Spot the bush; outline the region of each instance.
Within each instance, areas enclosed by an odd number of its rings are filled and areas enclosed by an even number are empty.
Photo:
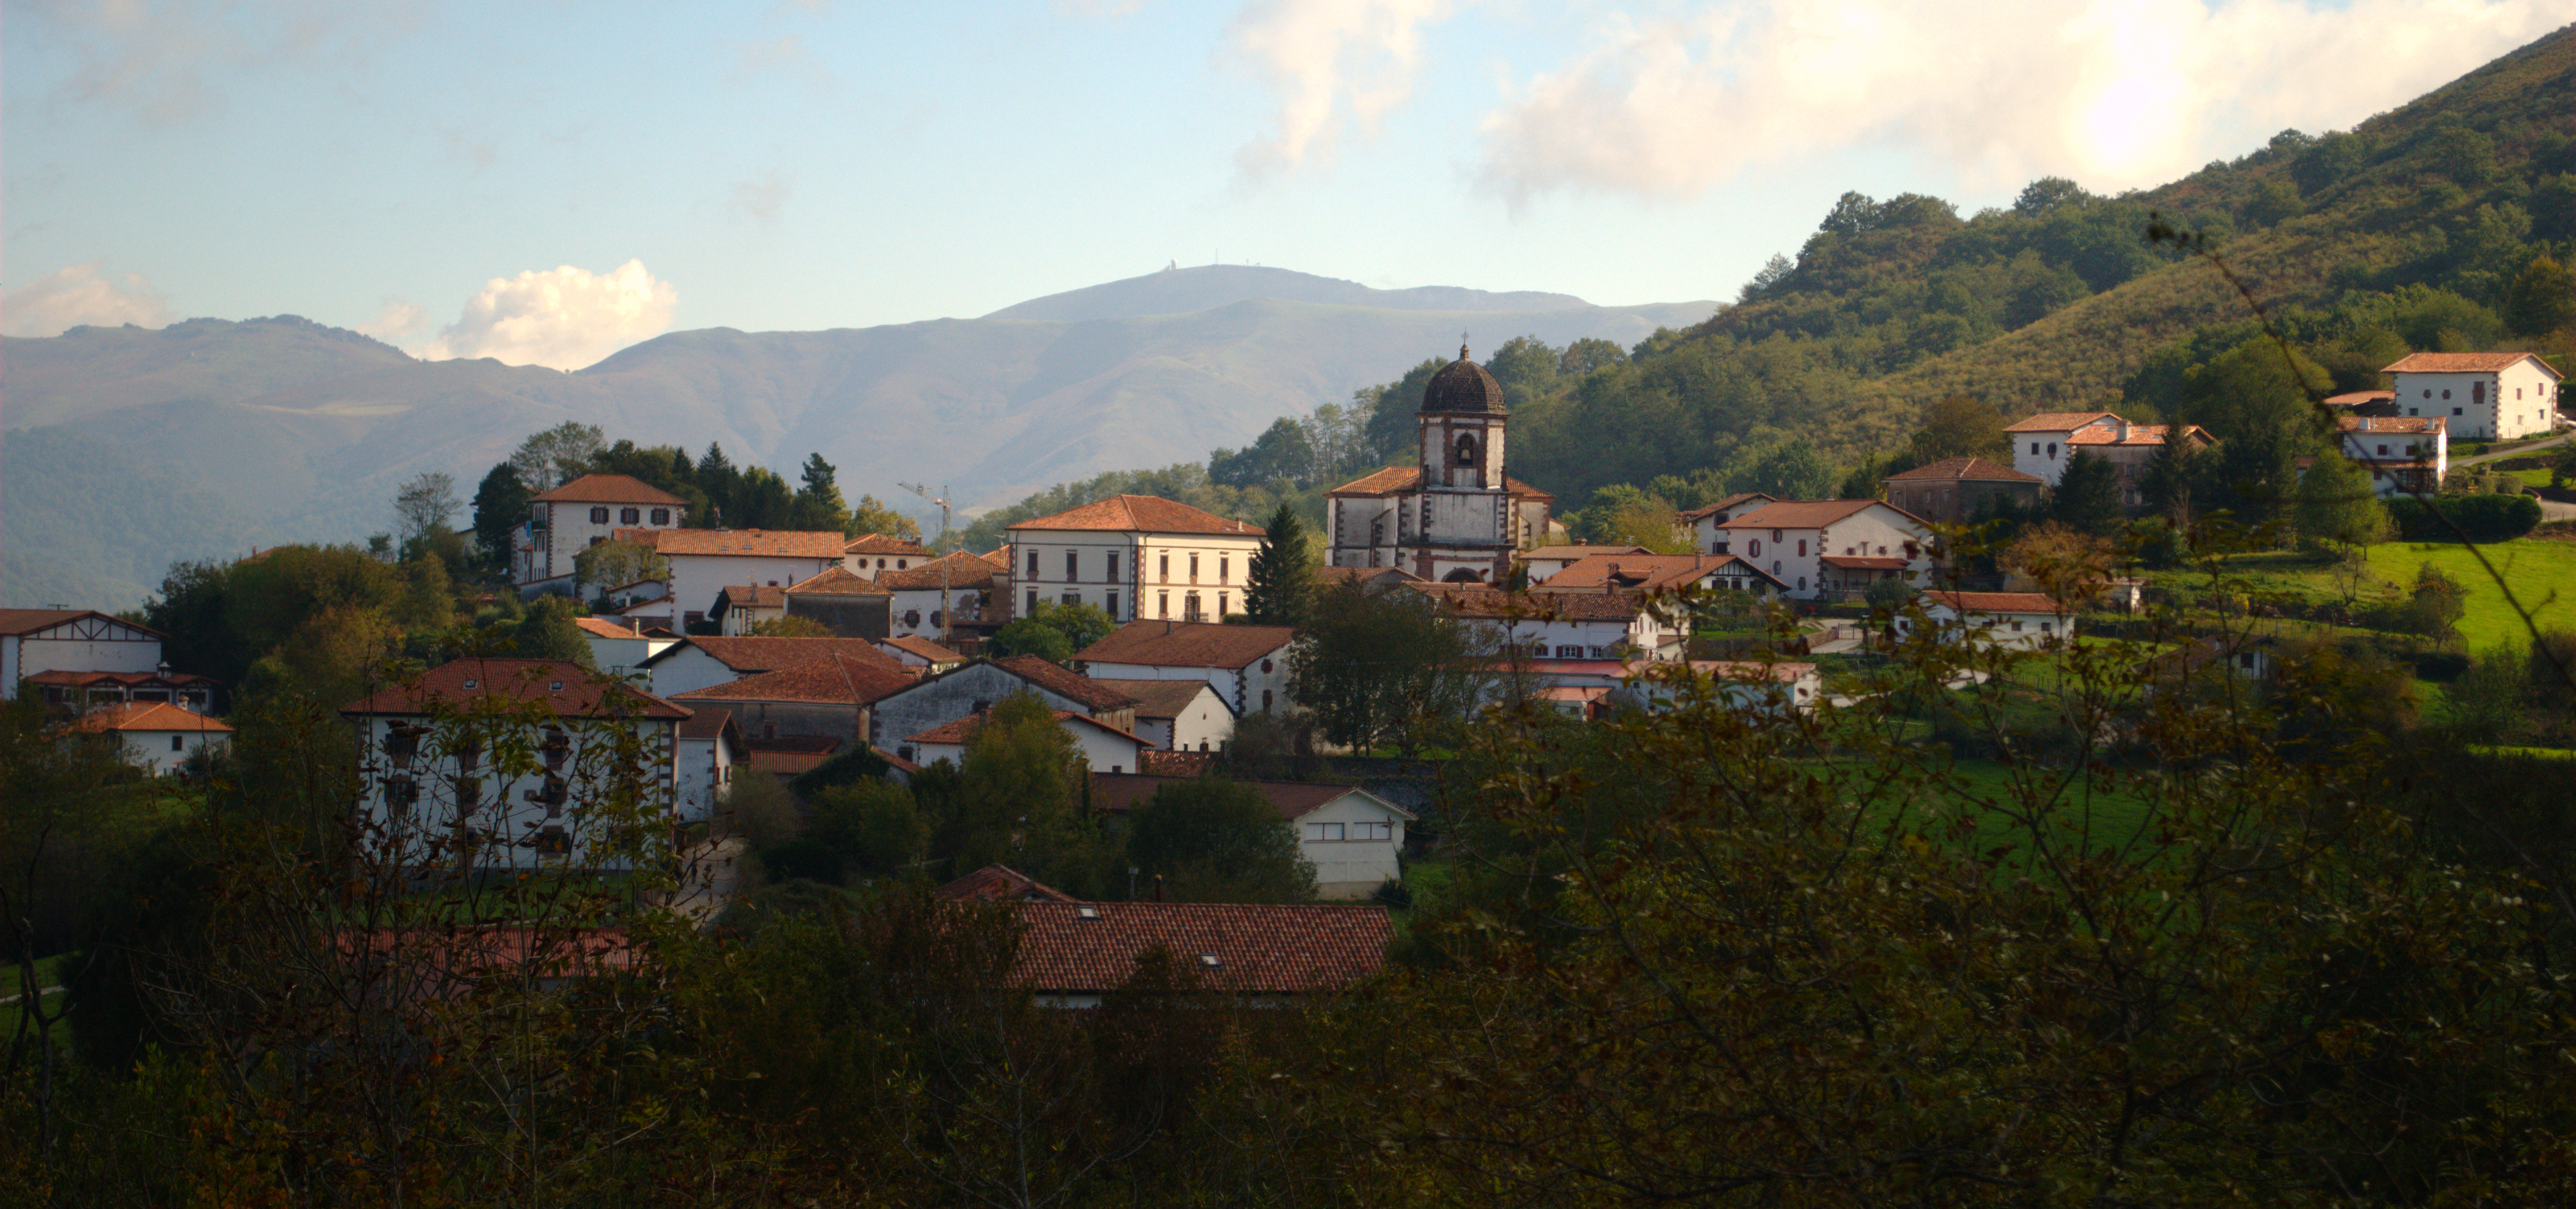
[[[747,768],[740,768],[719,812],[719,830],[728,836],[739,837],[754,852],[778,845],[795,836],[803,827],[795,798],[771,775]]]
[[[842,874],[892,875],[920,861],[929,839],[931,827],[908,789],[878,780],[830,788],[813,798],[808,836],[834,854]]]
[[[2485,494],[2437,497],[2430,501],[2401,497],[2389,500],[2389,509],[2403,539],[2410,541],[2453,541],[2464,533],[2471,541],[2499,541],[2520,537],[2537,527],[2543,517],[2538,502],[2529,496]]]

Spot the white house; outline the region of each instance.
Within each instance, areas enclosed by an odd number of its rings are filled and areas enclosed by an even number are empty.
[[[173,774],[199,749],[220,750],[228,746],[234,728],[213,718],[163,702],[121,704],[89,712],[71,724],[76,732],[113,736],[128,761],[161,777]]]
[[[623,530],[650,532],[669,529],[685,521],[686,500],[627,476],[588,474],[531,497],[531,518],[515,531],[513,558],[514,583],[527,595],[542,591],[574,592],[575,558],[589,547],[620,538]]]
[[[1507,476],[1508,417],[1504,390],[1493,374],[1472,361],[1463,344],[1458,359],[1442,367],[1426,383],[1417,419],[1416,464],[1377,471],[1326,493],[1326,565],[1338,567],[1395,567],[1430,581],[1502,584],[1509,576],[1515,551],[1540,545],[1552,533],[1551,495]]]
[[[21,682],[45,673],[115,673],[130,676],[147,676],[155,673],[162,661],[162,635],[150,629],[92,610],[52,609],[0,609],[0,698],[14,699]]]
[[[1257,791],[1298,834],[1301,853],[1314,869],[1318,896],[1327,899],[1364,899],[1386,881],[1401,879],[1400,855],[1413,814],[1356,785],[1297,782],[1247,781],[1235,783]],[[1166,784],[1189,784],[1192,778],[1094,773],[1091,778],[1093,809],[1122,822]]]
[[[939,641],[947,638],[952,617],[962,623],[978,616],[985,603],[1001,592],[1001,575],[986,557],[961,551],[926,561],[915,561],[910,568],[871,572],[877,586],[889,593],[889,637],[921,637]]]
[[[2075,620],[2063,607],[2046,594],[2022,592],[1974,592],[1937,590],[1922,593],[1922,614],[1940,635],[2007,648],[2036,649],[2073,637]],[[1898,633],[1911,633],[1911,619],[1900,615],[1897,621]]]
[[[1786,586],[1784,594],[1800,599],[1834,599],[1859,592],[1880,578],[1916,582],[1933,568],[1931,532],[1924,521],[1884,501],[1872,500],[1779,501],[1742,513],[1719,527],[1713,553],[1739,557]]]
[[[738,583],[720,589],[713,605],[708,611],[708,617],[717,623],[719,635],[731,637],[751,636],[755,627],[765,622],[777,620],[786,614],[787,605],[784,587]]]
[[[2449,439],[2495,441],[2549,434],[2558,423],[2557,404],[2562,375],[2535,354],[2524,352],[2414,353],[2382,369],[2393,378],[2395,403],[2407,417],[2438,417],[2445,423]]]
[[[1694,551],[1718,555],[1729,554],[1727,535],[1722,531],[1728,522],[1746,513],[1779,501],[1773,496],[1757,492],[1732,494],[1706,506],[1682,512],[1678,518],[1681,524],[1690,531]]]
[[[359,805],[401,861],[516,869],[553,864],[584,868],[624,868],[657,855],[677,817],[677,728],[689,711],[568,661],[469,657],[450,662],[351,704],[340,712],[355,727],[363,784]],[[512,749],[530,753],[525,759],[502,757]],[[543,721],[528,720],[531,706]]]
[[[1602,554],[1565,567],[1543,583],[1533,583],[1532,595],[1550,597],[1586,594],[1620,594],[1639,596],[1687,591],[1742,591],[1759,597],[1784,593],[1788,586],[1745,559],[1732,555],[1661,555],[1639,552]]]
[[[713,819],[729,793],[737,768],[747,767],[751,756],[743,735],[730,710],[711,706],[695,707],[677,728],[677,820],[685,824]]]
[[[1141,752],[1152,749],[1155,745],[1115,725],[1076,711],[1059,709],[1052,711],[1059,724],[1069,733],[1091,769],[1121,773],[1141,767]],[[903,747],[913,753],[909,758],[917,764],[928,765],[942,759],[963,766],[968,744],[989,718],[989,713],[975,713],[905,738]]]
[[[726,588],[741,585],[781,588],[807,580],[840,563],[846,539],[838,532],[699,529],[620,531],[618,539],[649,545],[669,563],[672,601],[682,627],[697,624],[711,616],[718,593]]]
[[[1621,593],[1512,594],[1475,584],[1422,584],[1414,588],[1443,609],[1485,628],[1496,642],[1521,659],[1565,661],[1679,658],[1687,623],[1666,616],[1636,597]]]
[[[874,578],[880,572],[906,570],[917,564],[930,561],[936,554],[915,540],[876,534],[866,534],[845,543],[843,562],[845,568],[864,577]]]
[[[1596,555],[1625,556],[1644,556],[1653,553],[1642,546],[1568,544],[1541,547],[1520,552],[1514,559],[1523,569],[1527,582],[1533,587],[1546,582],[1557,573]]]
[[[679,638],[667,636],[647,636],[632,624],[624,624],[601,617],[583,617],[575,619],[590,649],[594,665],[601,670],[620,673],[641,668],[653,655],[678,644]]]
[[[1200,679],[1152,680],[1094,678],[1097,684],[1135,699],[1133,732],[1165,751],[1221,752],[1231,740],[1237,715],[1212,684]]]
[[[2447,471],[2448,432],[2446,419],[2432,416],[2369,416],[2347,415],[2336,418],[2344,455],[2371,471],[2374,494],[2385,496],[2407,493],[2436,494]]]
[[[1217,621],[1237,607],[1248,579],[1250,560],[1265,535],[1260,528],[1173,501],[1148,496],[1122,495],[1009,526],[1013,564],[1008,576],[1011,602],[1024,617],[1040,602],[1097,605],[1117,623],[1148,618]]]
[[[2205,430],[2193,425],[2136,425],[2111,412],[2037,413],[2005,428],[2013,444],[2014,470],[2039,478],[2054,489],[2076,451],[2088,452],[2110,463],[2117,476],[2119,494],[2124,508],[2143,504],[2144,475],[2148,467],[2170,440],[2204,449],[2215,443]]]
[[[1121,627],[1074,656],[1092,677],[1125,680],[1204,680],[1213,686],[1238,716],[1288,707],[1288,650],[1298,635],[1293,627],[1137,620]]]

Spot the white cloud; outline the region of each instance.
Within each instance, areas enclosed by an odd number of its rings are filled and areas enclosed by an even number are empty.
[[[2019,0],[1974,10],[1932,0],[1746,0],[1655,19],[1610,18],[1592,47],[1559,69],[1538,75],[1485,120],[1484,186],[1516,201],[1567,186],[1650,195],[1690,195],[1748,168],[1842,146],[1876,141],[1957,165],[1967,179],[1994,186],[2059,173],[2100,191],[2154,184],[2255,146],[2281,128],[2338,128],[2406,101],[2554,28],[2565,13],[2535,0],[2354,0],[2345,8],[2291,0]]]
[[[355,330],[362,334],[383,341],[397,343],[426,330],[431,326],[432,320],[425,307],[406,301],[396,300],[388,303],[373,321],[359,325]]]
[[[792,190],[777,169],[771,169],[755,180],[740,182],[734,185],[729,205],[732,210],[745,216],[764,227],[773,226]]]
[[[669,328],[678,299],[674,287],[651,276],[639,260],[631,260],[607,274],[594,274],[569,264],[544,272],[530,270],[509,278],[494,278],[465,304],[462,316],[414,354],[429,360],[491,357],[508,364],[532,364],[570,370],[593,364],[619,349],[658,334]]]
[[[1354,124],[1364,133],[1409,95],[1422,27],[1448,15],[1453,0],[1258,0],[1238,15],[1228,33],[1233,50],[1250,58],[1279,96],[1276,131],[1239,150],[1239,165],[1254,177],[1292,168],[1330,152],[1334,140]]]
[[[101,277],[99,261],[69,266],[34,281],[0,299],[0,335],[49,338],[78,325],[161,327],[170,321],[165,299],[141,273],[129,272],[120,279]]]

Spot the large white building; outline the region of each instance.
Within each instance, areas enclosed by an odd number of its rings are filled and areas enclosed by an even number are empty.
[[[1288,707],[1289,652],[1298,635],[1294,627],[1139,621],[1124,626],[1073,656],[1094,677],[1115,680],[1203,680],[1212,685],[1238,716]]]
[[[2556,424],[2559,383],[2564,376],[2534,354],[2523,352],[2414,353],[2382,369],[2394,380],[2394,403],[2408,417],[2440,417],[2451,440],[2510,440],[2550,433]]]
[[[782,588],[804,582],[829,569],[842,566],[847,539],[837,532],[704,529],[620,531],[615,537],[651,547],[668,562],[670,593],[681,627],[698,624],[712,615],[718,594],[729,587]]]
[[[1040,602],[1095,605],[1119,622],[1153,618],[1216,621],[1241,607],[1252,556],[1264,537],[1263,529],[1170,500],[1124,494],[1009,526],[1012,564],[1005,598],[1023,617]]]
[[[1796,599],[1830,599],[1862,591],[1880,579],[1898,579],[1917,584],[1933,567],[1933,543],[1929,528],[1919,518],[1879,500],[1778,501],[1739,515],[1719,528],[1716,554],[1730,554],[1754,566],[1785,586],[1782,593]]]
[[[0,699],[14,699],[22,683],[33,682],[50,703],[78,709],[129,701],[175,701],[202,711],[210,698],[211,683],[194,676],[171,677],[161,670],[163,636],[151,629],[93,610],[65,609],[0,609]]]
[[[2077,451],[2089,453],[2109,463],[2117,474],[2120,498],[2124,508],[2142,505],[2145,470],[2170,442],[2181,442],[2201,450],[2215,443],[2208,433],[2196,425],[2138,425],[2108,411],[2088,412],[2037,413],[2005,428],[2013,444],[2014,470],[2042,479],[2053,490]]]
[[[1508,422],[1503,387],[1461,347],[1459,359],[1437,371],[1427,384],[1418,417],[1417,465],[1381,470],[1327,493],[1327,565],[1339,567],[1391,567],[1431,581],[1501,584],[1508,579],[1515,551],[1541,544],[1549,532],[1550,495],[1511,478],[1506,473]]]
[[[2409,493],[2437,494],[2448,467],[2448,434],[2445,419],[2431,416],[2341,416],[2336,420],[2345,456],[2371,471],[2374,493],[2381,496]]]
[[[685,523],[686,500],[627,476],[588,474],[531,497],[529,520],[515,532],[513,559],[514,581],[523,593],[576,592],[574,559],[589,547],[620,538],[622,530],[667,530]],[[589,586],[603,590],[617,585],[601,584]]]

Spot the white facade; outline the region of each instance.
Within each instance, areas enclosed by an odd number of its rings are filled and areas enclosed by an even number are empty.
[[[689,730],[709,731],[713,727],[693,727],[684,722],[676,742],[676,818],[682,824],[712,820],[729,792],[744,753],[739,749],[740,731],[729,726],[716,733],[689,734]]]
[[[599,618],[580,618],[579,623],[592,656],[594,666],[605,673],[620,674],[638,669],[652,656],[677,644],[678,639],[666,637],[647,637],[635,631]]]
[[[1231,741],[1236,715],[1211,685],[1201,691],[1174,717],[1166,719],[1138,719],[1138,734],[1166,750],[1223,751]]]
[[[1775,497],[1760,493],[1747,493],[1729,497],[1711,506],[1686,512],[1682,518],[1689,530],[1694,553],[1727,554],[1723,526],[1733,519],[1776,501]]]
[[[677,750],[674,721],[633,717],[622,724],[638,728],[650,761],[644,771],[639,818],[610,821],[591,807],[610,798],[612,723],[582,719],[563,719],[561,758],[554,768],[497,769],[478,756],[470,761],[454,749],[462,732],[452,726],[411,737],[409,767],[401,767],[393,754],[405,745],[395,728],[427,726],[424,716],[378,715],[355,718],[366,777],[360,807],[402,853],[419,860],[453,848],[460,826],[474,837],[473,863],[484,870],[554,867],[626,869],[639,845],[667,843],[670,822],[676,821]],[[540,747],[553,736],[529,736]]]
[[[158,776],[173,776],[197,750],[220,751],[229,746],[231,734],[223,732],[124,730],[119,732],[128,761]]]
[[[682,626],[706,620],[718,593],[728,587],[749,584],[784,588],[841,564],[840,556],[786,555],[724,552],[675,554],[663,552],[671,570],[672,593]]]
[[[1092,771],[1119,774],[1138,772],[1142,766],[1140,752],[1153,746],[1141,738],[1071,711],[1057,711],[1058,721],[1072,737]],[[917,736],[907,742],[914,751],[913,762],[926,766],[944,758],[962,767],[972,727],[952,724],[927,733],[939,737],[926,739]]]
[[[2011,593],[1927,592],[1922,597],[1923,618],[1940,638],[2009,649],[2034,650],[2059,644],[2074,636],[2075,620],[2043,593]],[[1895,624],[1900,635],[1913,633],[1912,620],[1900,614]]]
[[[2491,441],[2546,435],[2556,425],[2557,377],[2535,356],[2525,356],[2498,370],[2479,372],[2431,372],[2390,369],[2398,409],[2407,417],[2439,417],[2444,421],[2449,439]]]
[[[613,539],[620,529],[664,530],[685,523],[685,501],[625,476],[589,474],[532,498],[530,520],[514,530],[513,579],[523,592],[576,590],[574,558],[590,547]]]
[[[2374,494],[2384,497],[2409,493],[2437,494],[2448,469],[2448,431],[2446,422],[2432,417],[2345,417],[2338,420],[2344,456],[2371,471]]]
[[[0,642],[0,699],[14,699],[22,680],[46,672],[101,672],[147,674],[155,672],[162,659],[162,638],[157,633],[99,612],[67,610],[0,610]]]
[[[1743,515],[1723,526],[1713,554],[1735,554],[1785,585],[1782,595],[1811,600],[1827,595],[1824,559],[1828,557],[1904,559],[1903,579],[1917,584],[1933,568],[1931,533],[1918,519],[1881,501],[1779,502]]]
[[[1208,683],[1239,714],[1288,708],[1292,705],[1288,691],[1291,640],[1281,642],[1274,650],[1239,667],[1226,667],[1111,661],[1084,663],[1085,674],[1097,679],[1177,680],[1199,679]]]
[[[1293,819],[1300,839],[1300,850],[1314,870],[1319,899],[1365,899],[1386,881],[1401,878],[1400,854],[1411,814],[1362,789],[1355,788]]]
[[[1013,616],[1024,616],[1037,603],[1083,603],[1102,608],[1114,622],[1155,619],[1215,621],[1241,609],[1252,556],[1260,547],[1261,535],[1173,534],[1071,530],[1014,530],[1012,551]]]
[[[684,643],[660,653],[644,668],[649,680],[646,691],[664,699],[741,679],[746,675],[707,653],[703,648]]]

